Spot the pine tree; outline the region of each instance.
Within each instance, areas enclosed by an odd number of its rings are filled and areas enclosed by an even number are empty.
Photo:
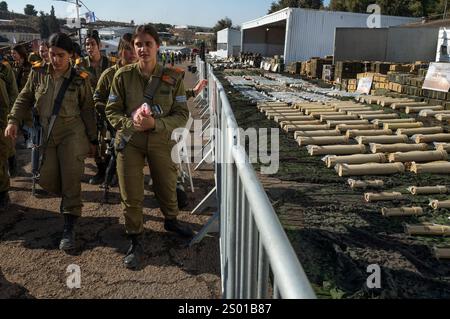
[[[51,34],[55,33],[60,32],[60,28],[59,23],[55,15],[55,10],[53,6],[52,5],[50,15],[48,18],[48,27]]]

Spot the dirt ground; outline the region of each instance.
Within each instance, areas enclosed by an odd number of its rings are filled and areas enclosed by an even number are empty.
[[[123,268],[122,259],[128,248],[128,242],[124,232],[124,220],[120,205],[120,196],[117,188],[112,189],[109,204],[103,204],[103,190],[86,183],[94,173],[94,162],[88,159],[82,187],[84,204],[83,216],[77,227],[78,250],[74,255],[68,255],[58,250],[63,224],[63,219],[59,212],[60,199],[46,196],[37,199],[31,196],[30,169],[30,151],[18,150],[20,172],[19,177],[11,181],[11,203],[9,211],[0,215],[0,298],[47,298],[54,299],[67,298],[84,299],[117,298],[158,299],[162,298],[185,299],[215,299],[221,297],[220,276],[220,259],[218,237],[205,238],[201,243],[191,248],[186,247],[187,242],[165,231],[163,227],[163,217],[159,210],[153,192],[147,188],[144,214],[145,230],[144,242],[146,254],[145,265],[142,270],[134,272]],[[188,192],[190,205],[180,216],[180,220],[189,223],[198,232],[208,220],[209,216],[193,216],[189,213],[213,187],[213,174],[209,171],[194,172],[195,193]],[[69,265],[78,265],[81,270],[81,289],[68,289],[66,282],[70,274],[66,272]],[[186,87],[192,87],[195,83],[195,76],[187,72],[185,82]]]
[[[317,293],[320,298],[450,298],[450,261],[437,261],[432,252],[432,246],[450,246],[450,240],[440,237],[410,237],[405,234],[404,223],[431,222],[450,225],[448,209],[435,212],[427,208],[425,216],[418,218],[385,219],[380,213],[382,206],[393,207],[413,204],[428,208],[429,197],[417,197],[408,196],[405,201],[392,203],[366,204],[363,200],[363,192],[350,190],[346,179],[338,177],[334,170],[327,169],[321,159],[310,157],[304,149],[300,149],[291,134],[280,132],[280,170],[275,176],[261,176],[261,180],[282,222],[303,266]],[[276,123],[269,120],[228,84],[221,73],[219,77],[227,90],[239,126],[243,128],[277,128]],[[386,184],[385,191],[399,191],[406,194],[406,188],[410,186],[450,185],[450,177],[443,175],[416,176],[411,173],[381,178]],[[367,267],[375,263],[381,267],[382,289],[371,290],[367,288],[367,279],[371,273],[367,273]],[[443,200],[446,196],[432,196]]]

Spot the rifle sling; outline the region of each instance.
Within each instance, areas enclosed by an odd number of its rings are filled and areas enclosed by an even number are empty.
[[[158,74],[152,75],[144,91],[144,103],[146,103],[150,105],[148,106],[152,106],[154,101],[154,97],[156,93],[156,92],[161,84],[162,79],[163,71],[161,68]]]
[[[48,131],[46,143],[47,144],[50,138],[50,136],[54,126],[57,115],[58,116],[61,109],[63,100],[66,92],[76,74],[76,70],[72,67],[71,72],[69,79],[65,78],[63,82],[56,98],[54,104],[52,115],[52,119],[53,119],[50,124]]]

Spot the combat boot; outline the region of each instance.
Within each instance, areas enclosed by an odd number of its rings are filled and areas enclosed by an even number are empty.
[[[166,219],[164,225],[165,230],[169,232],[173,232],[184,238],[193,238],[195,235],[194,231],[188,226],[180,223],[178,220],[174,219],[170,219],[170,220]]]
[[[5,212],[7,210],[9,202],[9,196],[7,191],[5,192],[1,192],[0,195],[0,212]]]
[[[142,267],[142,263],[144,256],[144,250],[141,241],[141,235],[130,235],[130,241],[131,239],[130,247],[123,261],[124,264],[127,269],[133,270],[137,270]]]
[[[97,165],[98,171],[96,175],[90,179],[89,184],[94,185],[101,185],[105,182],[106,172],[106,165],[102,163]]]
[[[8,169],[9,175],[11,178],[15,178],[17,175],[17,159],[15,155],[8,158]]]
[[[74,250],[76,248],[75,243],[75,230],[74,230],[77,217],[72,215],[66,214],[64,214],[64,229],[62,239],[60,243],[59,249],[66,252]]]

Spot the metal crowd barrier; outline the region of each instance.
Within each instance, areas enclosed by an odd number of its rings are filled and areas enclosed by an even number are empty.
[[[198,99],[207,98],[208,127],[215,130],[216,134],[211,134],[210,142],[214,160],[216,179],[216,187],[213,191],[216,200],[217,212],[199,235],[197,242],[211,230],[219,221],[221,260],[222,288],[224,299],[266,299],[270,298],[281,299],[315,299],[316,296],[292,246],[249,160],[245,150],[240,144],[239,129],[224,89],[212,71],[212,67],[208,64],[207,75],[202,70],[205,62],[197,60],[200,79],[208,79],[208,91]]]

